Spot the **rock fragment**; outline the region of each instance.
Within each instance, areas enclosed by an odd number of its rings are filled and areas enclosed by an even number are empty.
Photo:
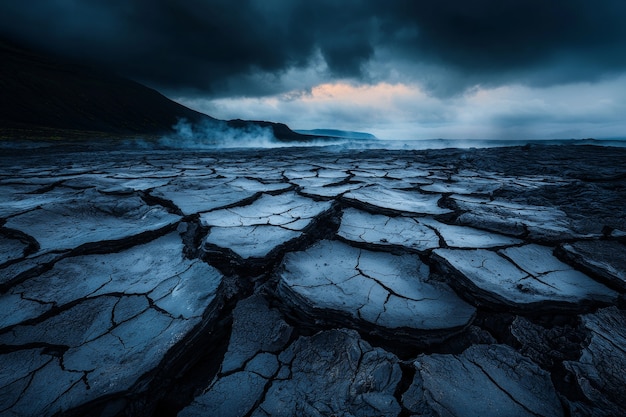
[[[416,415],[434,415],[450,417],[475,416],[508,416],[551,417],[564,415],[561,404],[550,379],[550,375],[528,359],[506,345],[474,345],[459,355],[436,354],[419,356],[414,363],[416,373],[412,384],[402,397],[403,404],[408,410]]]
[[[203,394],[195,397],[194,401],[178,415],[184,417],[213,415],[228,416],[246,416],[262,399],[263,394],[279,370],[279,362],[277,356],[285,347],[289,341],[293,328],[283,321],[277,310],[271,309],[263,297],[257,294],[238,303],[233,313],[233,328],[228,348],[221,366],[219,374],[205,390]]]
[[[266,300],[261,296],[257,294],[238,303],[233,313],[233,327],[228,350],[225,355],[220,372],[227,373],[243,368],[247,362],[259,353],[276,353],[283,349],[290,339],[292,327],[285,322],[278,311],[270,308]]]
[[[626,245],[616,241],[593,240],[591,241],[580,241],[561,245],[558,250],[558,255],[574,265],[582,269],[587,271],[615,288],[626,291]]]
[[[0,234],[0,267],[9,262],[14,261],[23,257],[25,251],[28,247],[28,245],[17,239],[4,236]]]
[[[572,408],[582,414],[604,416],[626,414],[626,376],[623,371],[626,367],[626,331],[624,325],[626,321],[626,313],[614,307],[599,310],[595,313],[582,316],[583,325],[590,333],[590,341],[579,359],[565,362],[565,367],[574,375],[576,382],[586,401],[572,402]]]
[[[395,390],[401,378],[401,373],[397,358],[393,355],[379,348],[374,348],[362,340],[354,330],[330,330],[308,337],[301,337],[278,357],[284,373],[280,372],[268,390],[263,401],[252,415],[257,416],[330,415],[349,415],[357,417],[374,416],[398,416],[401,409],[394,395]]]
[[[585,341],[586,335],[582,328],[576,323],[566,323],[549,326],[544,326],[534,323],[528,319],[521,316],[516,316],[510,326],[511,335],[518,346],[518,351],[539,365],[544,369],[553,370],[558,368],[563,361],[567,360],[571,360],[579,358]]]

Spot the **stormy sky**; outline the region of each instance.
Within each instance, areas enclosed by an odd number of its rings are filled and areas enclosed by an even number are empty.
[[[261,119],[285,122],[295,129],[333,128],[371,132],[382,138],[541,138],[626,137],[626,0],[436,0],[341,0],[8,0],[0,3],[0,36],[133,78],[186,105],[219,118]]]

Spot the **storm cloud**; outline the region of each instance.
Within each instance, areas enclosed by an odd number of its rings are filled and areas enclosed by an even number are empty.
[[[231,96],[265,96],[310,88],[320,83],[341,80],[364,84],[382,82],[417,82],[431,95],[442,97],[459,94],[477,85],[494,87],[514,83],[536,86],[549,86],[575,82],[599,80],[619,74],[626,69],[626,2],[619,0],[570,0],[561,2],[540,0],[455,0],[427,1],[402,0],[346,1],[322,0],[209,0],[33,0],[27,2],[7,1],[0,3],[0,35],[36,48],[106,68],[168,92],[217,98]]]

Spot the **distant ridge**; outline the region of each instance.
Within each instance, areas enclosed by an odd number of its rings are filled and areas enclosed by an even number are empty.
[[[253,126],[257,126],[261,128],[271,128],[273,133],[276,138],[285,141],[305,141],[313,138],[309,135],[299,133],[290,129],[287,124],[263,121],[253,121],[237,119],[226,121],[228,127],[246,129]]]
[[[172,101],[155,90],[123,77],[68,62],[61,59],[34,52],[0,39],[0,139],[41,138],[54,138],[77,139],[93,137],[108,137],[131,136],[148,137],[171,133],[175,124],[182,119],[194,124],[213,123],[224,123],[233,128],[248,128],[252,126],[271,127],[276,139],[285,141],[306,140],[310,138],[294,132],[285,125],[279,123],[237,120],[231,121],[221,121]]]
[[[377,139],[377,137],[372,134],[363,132],[346,131],[334,129],[313,129],[311,130],[295,130],[297,133],[315,136],[320,136],[340,138],[359,139]]]

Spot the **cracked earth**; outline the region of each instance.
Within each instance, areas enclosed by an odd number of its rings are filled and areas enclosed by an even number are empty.
[[[0,157],[0,415],[5,416],[363,416],[626,416],[626,209],[626,149],[601,147],[529,146],[511,148],[411,151],[370,151],[297,148],[266,150],[89,152],[55,148],[43,155],[6,154]]]

